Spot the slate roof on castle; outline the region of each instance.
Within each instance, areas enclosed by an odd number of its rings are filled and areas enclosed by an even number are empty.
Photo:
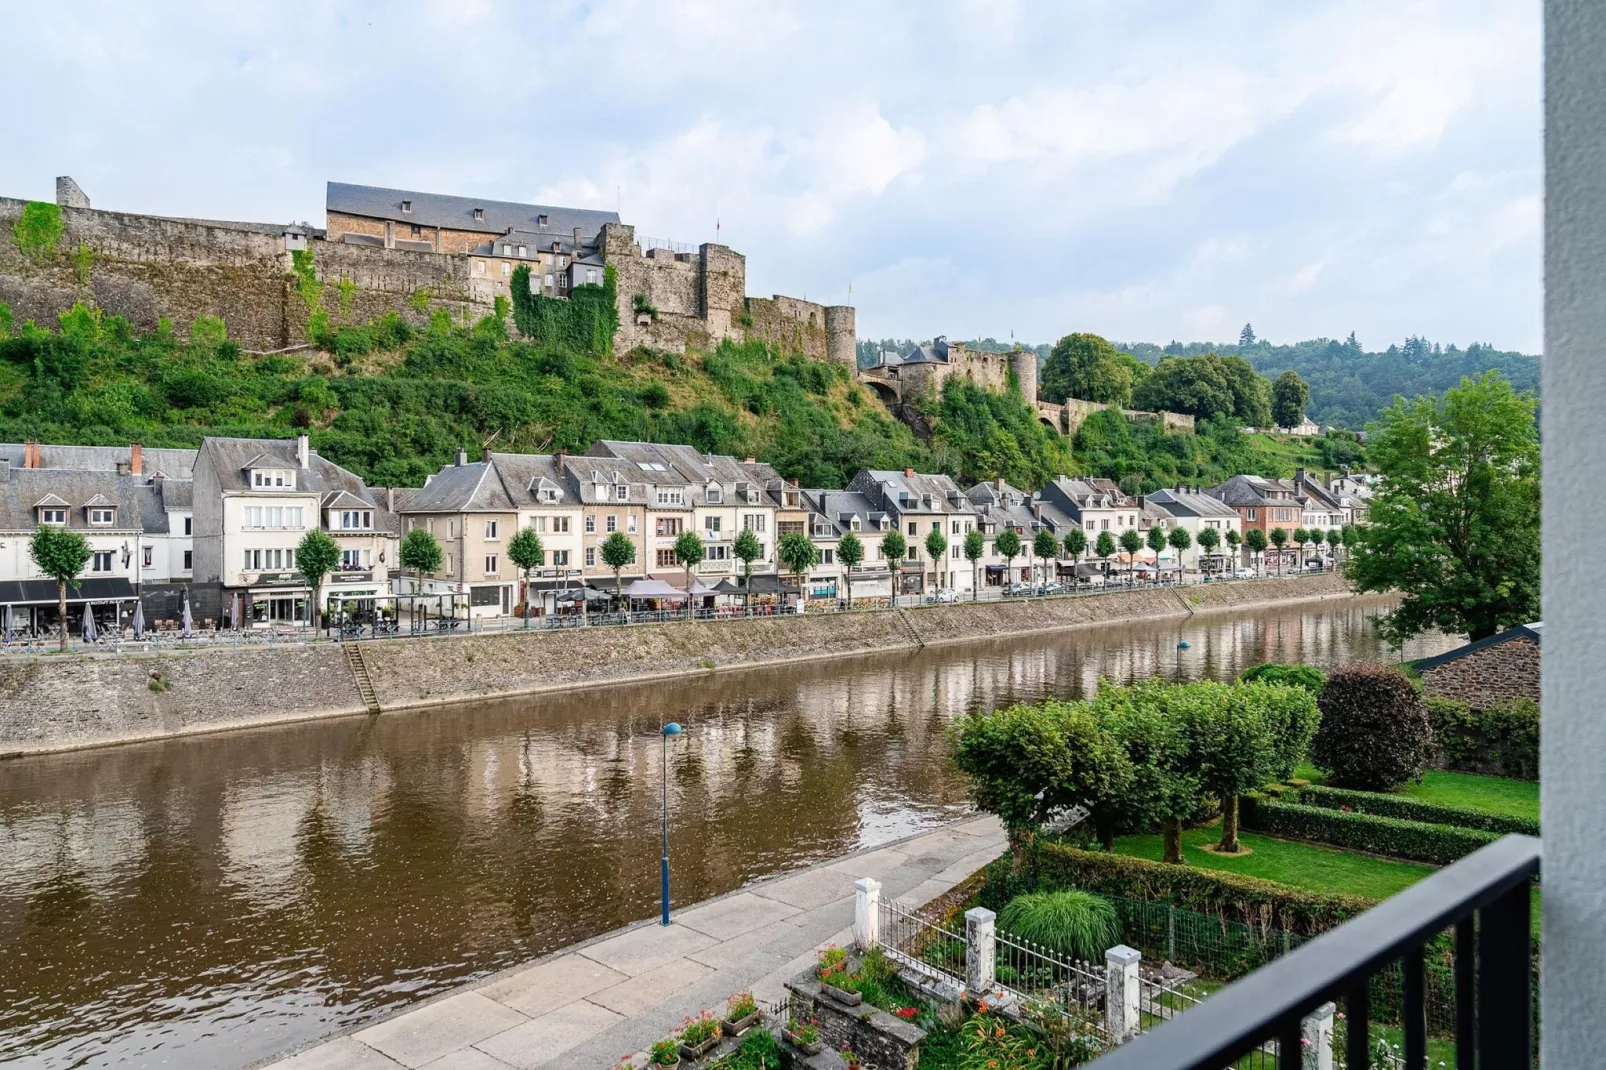
[[[327,182],[326,211],[460,231],[501,234],[514,229],[545,237],[570,236],[577,227],[586,235],[598,234],[604,224],[621,222],[616,212],[549,206],[332,182]],[[403,201],[410,202],[410,211],[403,211]],[[475,210],[481,210],[483,218],[475,218]],[[546,216],[546,225],[541,224],[541,216]]]

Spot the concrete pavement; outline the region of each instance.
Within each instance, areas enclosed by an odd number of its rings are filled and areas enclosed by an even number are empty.
[[[750,987],[761,1001],[780,1001],[783,982],[810,966],[819,947],[851,940],[854,880],[868,876],[883,882],[882,895],[916,907],[944,893],[1003,852],[1006,838],[996,818],[977,817],[806,869],[758,882],[675,914],[668,929],[647,921],[512,969],[272,1064],[274,1070],[523,1070],[536,1067],[608,1068],[667,1034],[701,1009],[722,1012],[726,996]]]

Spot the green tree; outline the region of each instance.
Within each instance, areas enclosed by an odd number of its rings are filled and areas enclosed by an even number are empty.
[[[751,579],[753,562],[761,559],[764,554],[764,547],[754,532],[745,528],[733,540],[732,553],[742,562],[744,581],[744,609],[751,611]]]
[[[1171,530],[1168,535],[1167,540],[1172,549],[1176,552],[1176,566],[1178,573],[1178,582],[1180,583],[1182,579],[1184,553],[1192,544],[1193,540],[1190,532],[1185,528],[1179,525]]]
[[[1022,541],[1018,532],[1013,527],[1006,527],[995,537],[994,548],[996,553],[1005,558],[1006,566],[1006,588],[1012,584],[1012,566],[1013,558],[1019,555],[1022,549]]]
[[[1312,538],[1310,531],[1303,527],[1296,527],[1289,538],[1296,548],[1296,567],[1303,567],[1304,547]]]
[[[883,534],[881,545],[882,556],[887,562],[891,573],[892,593],[891,603],[894,609],[897,605],[898,590],[901,580],[901,564],[908,549],[906,540],[900,531],[894,528]]]
[[[1059,548],[1059,543],[1052,532],[1045,528],[1037,530],[1033,540],[1033,549],[1037,557],[1044,561],[1044,579],[1045,585],[1052,577],[1053,562],[1057,559]]]
[[[31,559],[42,574],[56,581],[58,597],[58,609],[61,632],[60,650],[66,652],[69,648],[67,608],[67,589],[69,584],[76,589],[80,586],[79,576],[92,555],[92,550],[81,533],[60,526],[40,524],[30,540],[29,549]]]
[[[321,602],[320,589],[324,578],[338,566],[341,556],[340,548],[329,535],[320,529],[315,528],[307,532],[296,548],[296,567],[306,579],[310,589],[309,602],[309,624],[314,620],[310,615],[316,612]]]
[[[933,527],[924,541],[925,548],[934,568],[940,575],[945,566],[945,557],[948,547],[948,541],[940,527]]]
[[[1382,477],[1370,505],[1367,522],[1345,568],[1358,591],[1400,591],[1401,605],[1383,620],[1385,634],[1395,642],[1433,628],[1478,639],[1539,617],[1540,460],[1534,396],[1516,393],[1509,383],[1492,371],[1449,390],[1441,400],[1428,397],[1395,402],[1368,440],[1368,452]]]
[[[706,559],[707,551],[701,538],[694,530],[686,529],[679,534],[673,546],[673,552],[677,562],[684,568],[686,579],[686,614],[688,621],[692,615],[692,597],[690,592],[692,581],[692,571]],[[742,534],[751,534],[745,528]]]
[[[1218,528],[1204,527],[1200,531],[1197,537],[1197,541],[1206,558],[1214,558],[1216,549],[1221,543],[1222,533]]]
[[[1111,531],[1101,531],[1095,541],[1094,551],[1105,565],[1106,579],[1108,574],[1108,559],[1116,553],[1117,545]]]
[[[1180,685],[1153,680],[1130,686],[1104,685],[1096,694],[1091,704],[1101,723],[1120,741],[1130,761],[1132,776],[1115,809],[1122,822],[1134,827],[1162,826],[1163,861],[1182,864],[1181,831],[1184,824],[1202,815],[1206,805],[1191,727],[1197,716],[1188,706],[1216,697],[1203,694],[1198,684]]]
[[[1273,528],[1269,535],[1270,542],[1278,552],[1278,574],[1281,575],[1283,562],[1282,551],[1290,539],[1288,531],[1282,528]]]
[[[1134,407],[1146,410],[1163,410],[1191,414],[1200,419],[1211,419],[1233,416],[1237,405],[1229,372],[1215,353],[1192,357],[1167,357],[1161,360],[1154,372],[1134,392],[1132,402]]]
[[[978,561],[985,555],[985,539],[980,529],[973,529],[966,533],[963,544],[963,551],[965,558],[972,564],[973,594],[973,601],[978,600],[980,586]]]
[[[1256,344],[1256,336],[1251,324],[1246,322],[1240,334],[1239,343],[1240,348],[1247,348]]]
[[[1129,528],[1120,535],[1119,543],[1121,548],[1128,556],[1128,563],[1129,583],[1135,573],[1136,556],[1144,545],[1144,540],[1135,528]]]
[[[423,574],[437,572],[441,567],[443,556],[441,547],[430,531],[422,527],[414,527],[407,532],[399,546],[398,563],[403,572],[403,585],[405,589],[405,570],[412,569],[416,576],[414,595],[420,589]]]
[[[1148,548],[1156,554],[1156,563],[1158,567],[1158,555],[1167,547],[1167,532],[1159,522],[1152,523],[1145,535],[1144,541]]]
[[[1268,546],[1268,542],[1265,532],[1258,528],[1251,528],[1243,537],[1245,544],[1254,556],[1256,562],[1257,574],[1263,574],[1264,554]]]
[[[1191,727],[1202,789],[1220,800],[1223,816],[1218,852],[1238,853],[1238,800],[1241,795],[1258,789],[1275,778],[1280,763],[1278,723],[1269,713],[1265,691],[1270,685],[1249,685],[1225,688],[1227,701],[1195,706],[1197,716]],[[1314,700],[1305,692],[1304,700],[1314,705]]]
[[[634,563],[637,552],[634,542],[622,532],[614,531],[601,543],[601,556],[604,564],[616,574],[616,599],[622,599],[622,569]]]
[[[1079,563],[1081,555],[1088,550],[1088,540],[1084,530],[1079,526],[1068,530],[1063,539],[1063,544],[1065,551],[1072,559],[1074,563]]]
[[[1272,387],[1272,414],[1277,426],[1291,428],[1303,422],[1305,410],[1309,400],[1309,387],[1296,371],[1288,370],[1278,376]]]
[[[848,608],[852,608],[852,571],[862,563],[864,556],[864,546],[857,534],[849,530],[839,539],[836,549],[836,556],[843,569],[843,581],[846,588]]]
[[[1074,333],[1060,338],[1043,364],[1040,379],[1040,389],[1045,400],[1058,405],[1072,397],[1102,403],[1125,404],[1130,398],[1133,386],[1132,359],[1118,352],[1106,339],[1093,334]]]
[[[803,589],[807,573],[819,563],[819,552],[807,536],[793,531],[781,537],[778,546],[778,560],[794,575],[799,592],[799,601],[803,600]]]
[[[530,575],[533,569],[545,565],[545,552],[544,545],[539,535],[532,527],[526,526],[511,537],[507,546],[507,555],[514,564],[524,572],[524,587],[525,627],[529,628],[531,595],[530,584]]]
[[[1329,528],[1326,533],[1325,540],[1335,560],[1337,556],[1337,551],[1342,541],[1342,531],[1338,528]]]
[[[1256,372],[1252,365],[1242,358],[1235,356],[1220,357],[1221,366],[1225,381],[1233,398],[1233,418],[1246,426],[1261,428],[1266,427],[1271,423],[1272,399],[1271,384]]]

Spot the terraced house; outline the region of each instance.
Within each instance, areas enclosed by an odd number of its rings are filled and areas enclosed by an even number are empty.
[[[893,526],[903,534],[907,543],[906,557],[898,563],[896,578],[899,595],[919,595],[942,588],[970,590],[970,567],[963,557],[953,558],[954,544],[979,521],[976,508],[951,478],[944,474],[919,474],[907,467],[901,471],[867,469],[855,475],[846,489],[863,494],[878,510],[887,514]],[[925,545],[931,531],[941,532],[949,545],[940,559],[932,560]]]

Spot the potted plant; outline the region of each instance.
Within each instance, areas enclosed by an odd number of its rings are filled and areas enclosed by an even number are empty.
[[[860,1056],[849,1047],[845,1046],[839,1052],[843,1060],[847,1070],[861,1070],[862,1064]]]
[[[844,1006],[857,1006],[862,1000],[862,994],[850,990],[852,979],[847,970],[847,954],[844,949],[832,945],[821,951],[818,956],[816,972],[823,993]]]
[[[701,1012],[695,1017],[685,1019],[679,1035],[679,1052],[682,1058],[693,1060],[699,1059],[716,1046],[720,1038],[720,1023],[706,1010]]]
[[[654,1068],[664,1067],[673,1068],[678,1068],[680,1061],[680,1042],[677,1035],[659,1040],[652,1045],[649,1050],[648,1066]]]
[[[783,1035],[786,1041],[807,1055],[812,1056],[824,1050],[817,1025],[813,1019],[799,1020],[795,1016],[790,1018],[783,1028]]]
[[[722,1026],[722,1030],[725,1035],[732,1037],[738,1036],[762,1020],[762,1014],[751,991],[745,990],[728,998],[726,1011]]]

